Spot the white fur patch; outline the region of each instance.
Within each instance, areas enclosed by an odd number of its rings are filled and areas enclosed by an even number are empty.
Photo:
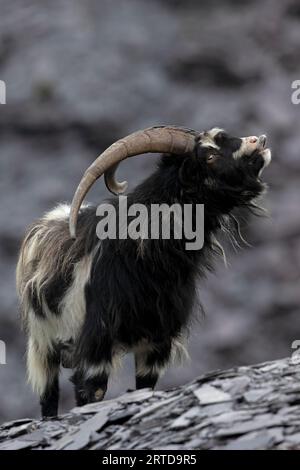
[[[184,362],[188,360],[189,360],[189,355],[187,350],[185,346],[186,339],[182,336],[177,338],[173,339],[172,343],[171,358],[171,362],[176,365],[180,365]]]
[[[73,281],[66,293],[60,304],[61,315],[58,319],[59,323],[59,330],[57,333],[57,338],[62,342],[67,341],[71,338],[76,339],[83,323],[85,317],[86,311],[85,295],[84,290],[87,283],[90,277],[91,267],[94,254],[94,250],[91,254],[84,257],[75,265],[73,275]]]
[[[52,366],[51,370],[48,368],[47,357],[48,353],[47,344],[43,344],[41,340],[38,345],[31,336],[29,338],[27,350],[27,372],[28,380],[32,386],[33,390],[41,396],[44,392],[46,388],[47,384],[51,383],[58,371],[58,366]]]
[[[264,164],[264,168],[268,166],[270,163],[272,159],[271,150],[268,148],[264,150],[261,153],[261,154],[263,158],[265,163]]]
[[[260,171],[258,176],[260,177],[265,168],[270,164],[272,159],[271,150],[268,148],[261,152],[261,154],[264,160],[264,165]]]
[[[215,136],[221,132],[223,132],[223,129],[219,128],[215,127],[217,128],[212,128],[212,129],[201,134],[201,146],[204,147],[211,147],[217,149],[221,148],[215,143]]]
[[[66,203],[59,203],[55,208],[48,212],[43,216],[43,219],[48,221],[51,220],[61,220],[68,219],[70,214],[70,205]],[[82,203],[81,208],[82,209],[89,207],[89,204]]]
[[[248,154],[252,153],[253,149],[251,145],[250,148],[247,143],[247,138],[242,138],[242,143],[239,149],[232,154],[233,156],[233,158],[237,159],[244,155],[248,155]]]
[[[55,208],[45,214],[43,218],[45,220],[59,220],[68,218],[70,213],[70,205],[62,203],[62,204],[57,205]]]
[[[215,138],[215,136],[221,132],[224,132],[224,129],[216,127],[208,131],[209,136],[213,139]]]
[[[30,332],[39,342],[39,338],[50,347],[53,342],[65,342],[71,339],[76,339],[79,333],[85,317],[86,310],[84,290],[86,284],[89,279],[93,255],[91,254],[81,259],[74,267],[73,277],[73,281],[62,300],[60,304],[60,315],[55,315],[49,309],[44,300],[43,303],[43,309],[46,319],[38,319],[34,313],[30,321]]]

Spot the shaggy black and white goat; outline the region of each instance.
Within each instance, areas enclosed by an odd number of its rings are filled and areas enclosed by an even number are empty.
[[[72,206],[60,205],[35,223],[29,230],[23,243],[17,269],[17,286],[21,301],[22,317],[28,336],[27,362],[29,381],[40,396],[43,417],[57,414],[59,391],[58,380],[60,365],[72,368],[77,404],[81,405],[103,399],[110,372],[125,352],[133,351],[135,355],[137,388],[154,387],[161,372],[174,357],[184,350],[182,340],[190,318],[195,296],[196,278],[210,268],[214,252],[220,250],[214,234],[231,221],[238,226],[238,222],[231,212],[236,207],[253,207],[253,200],[262,193],[264,186],[260,179],[261,172],[271,159],[270,150],[265,148],[266,136],[241,138],[232,137],[219,128],[200,133],[186,129],[161,126],[135,133],[111,145],[87,170],[74,196]],[[100,241],[96,234],[98,219],[95,206],[81,205],[85,195],[94,182],[104,173],[107,187],[116,194],[124,191],[126,183],[119,183],[113,178],[118,164],[124,158],[148,152],[160,152],[164,153],[156,171],[128,195],[128,204],[139,203],[148,207],[152,204],[205,204],[204,217],[205,224],[204,245],[201,250],[185,250],[185,239],[156,240],[108,239]],[[118,197],[110,201],[117,207]]]

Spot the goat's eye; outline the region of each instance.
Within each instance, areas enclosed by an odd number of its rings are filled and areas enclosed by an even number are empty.
[[[209,154],[207,157],[207,163],[211,164],[211,163],[215,162],[218,157],[218,155],[216,154]]]

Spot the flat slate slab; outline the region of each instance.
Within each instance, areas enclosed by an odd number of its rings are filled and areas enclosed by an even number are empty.
[[[201,376],[189,384],[167,391],[153,391],[146,389],[138,391],[128,392],[116,399],[92,404],[79,408],[75,408],[68,413],[57,418],[43,421],[24,419],[3,424],[0,428],[0,450],[47,449],[57,450],[102,449],[108,450],[121,449],[152,449],[156,450],[195,449],[300,449],[300,358],[295,357],[252,366],[235,368],[225,371],[219,371]]]

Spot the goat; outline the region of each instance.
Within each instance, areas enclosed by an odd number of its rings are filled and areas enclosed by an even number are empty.
[[[174,357],[185,354],[184,340],[192,314],[196,293],[197,278],[205,275],[206,270],[212,269],[214,255],[222,250],[215,236],[220,228],[239,223],[232,211],[238,207],[255,208],[255,199],[266,189],[261,180],[262,171],[271,161],[271,149],[265,148],[266,136],[235,138],[218,128],[203,132],[171,126],[159,126],[134,133],[115,143],[96,159],[85,173],[77,189],[71,206],[60,205],[40,219],[29,228],[21,248],[17,269],[17,288],[21,303],[22,321],[28,336],[27,359],[28,378],[40,398],[42,416],[47,417],[57,415],[59,395],[59,370],[61,365],[72,369],[77,406],[104,399],[110,373],[125,353],[131,351],[135,354],[137,388],[149,387],[154,388],[162,372]],[[107,187],[115,195],[125,191],[128,183],[115,180],[115,173],[120,160],[147,152],[164,154],[153,174],[128,194],[128,204],[139,203],[149,207],[154,203],[204,204],[204,246],[198,250],[185,250],[184,239],[155,240],[109,239],[99,240],[96,233],[98,219],[95,206],[81,204],[89,189],[103,173]],[[117,208],[119,198],[111,198],[110,203]]]

